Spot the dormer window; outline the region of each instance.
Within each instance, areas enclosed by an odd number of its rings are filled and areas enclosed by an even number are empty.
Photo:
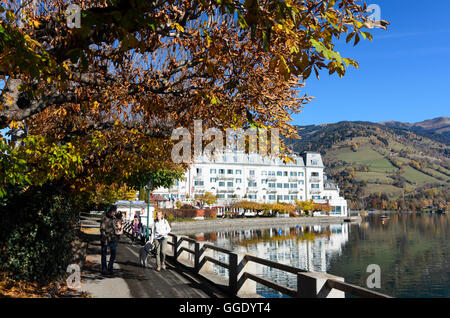
[[[315,166],[319,165],[318,164],[318,161],[316,160],[311,160],[311,164]]]

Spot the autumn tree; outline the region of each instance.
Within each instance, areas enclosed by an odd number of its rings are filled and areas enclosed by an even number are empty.
[[[342,37],[356,45],[362,38],[373,38],[365,29],[376,26],[385,27],[386,23],[369,21],[366,5],[353,0],[321,1],[196,0],[146,1],[124,0],[77,0],[70,2],[80,6],[81,27],[69,28],[65,13],[69,2],[62,0],[28,1],[4,1],[0,4],[0,82],[4,85],[0,97],[0,129],[10,128],[11,141],[0,135],[0,194],[4,207],[19,194],[42,194],[42,188],[51,198],[56,192],[72,203],[75,210],[87,206],[99,187],[124,186],[138,188],[147,183],[149,174],[164,170],[180,174],[187,166],[173,163],[169,154],[174,142],[169,138],[176,127],[191,127],[194,119],[202,119],[204,127],[214,127],[223,130],[229,127],[277,127],[284,137],[296,137],[296,131],[290,122],[292,114],[298,113],[311,98],[298,93],[311,73],[318,77],[321,69],[343,76],[348,66],[358,67],[357,61],[341,56],[335,49],[335,42]]]
[[[201,207],[203,208],[205,204],[209,206],[217,202],[217,199],[215,195],[214,195],[210,192],[206,192],[202,195],[199,195],[195,197],[196,200],[200,202]]]

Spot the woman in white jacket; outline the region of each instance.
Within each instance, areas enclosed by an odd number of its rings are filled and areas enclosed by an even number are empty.
[[[158,271],[166,269],[165,262],[165,250],[167,246],[167,242],[168,236],[171,230],[170,226],[167,220],[163,216],[161,211],[157,211],[157,218],[154,223],[152,231],[151,242],[155,245],[156,251],[156,261],[157,265],[156,270]]]

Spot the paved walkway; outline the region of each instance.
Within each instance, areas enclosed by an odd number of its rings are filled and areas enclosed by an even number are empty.
[[[140,246],[131,242],[127,236],[123,235],[117,247],[117,252],[116,261],[114,265],[114,276],[111,278],[100,275],[101,265],[99,231],[99,221],[92,218],[83,218],[82,223],[85,233],[87,232],[89,237],[89,242],[85,265],[82,271],[82,291],[91,297],[100,298],[130,297],[143,298],[157,298],[161,297],[168,298],[209,298],[224,297],[220,292],[213,291],[201,281],[190,273],[169,263],[166,270],[158,272],[153,269],[155,262],[155,257],[148,257],[148,268],[143,268],[139,266],[139,261],[138,254]]]

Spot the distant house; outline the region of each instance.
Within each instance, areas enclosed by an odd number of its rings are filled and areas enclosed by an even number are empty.
[[[152,194],[151,197],[151,201],[155,203],[158,207],[163,209],[165,208],[169,208],[168,204],[170,200],[166,197],[160,194]]]
[[[143,224],[147,224],[147,213],[150,217],[149,223],[153,222],[154,216],[155,205],[150,203],[148,211],[148,206],[146,202],[141,200],[135,200],[131,201],[125,200],[119,200],[114,203],[117,207],[117,211],[123,213],[125,217],[124,220],[130,221],[136,216],[140,217]]]

